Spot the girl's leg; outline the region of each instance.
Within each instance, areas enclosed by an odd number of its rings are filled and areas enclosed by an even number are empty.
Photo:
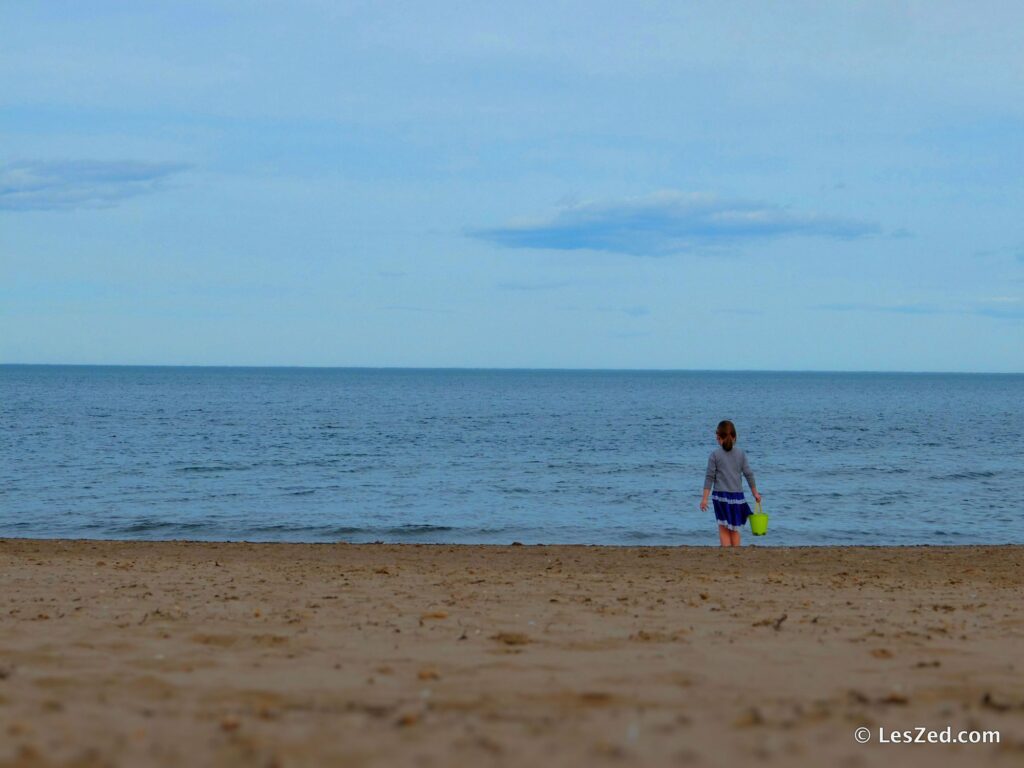
[[[737,547],[741,546],[741,532],[738,530],[731,530],[729,531],[731,542],[731,546]]]
[[[720,538],[720,545],[723,547],[727,547],[732,546],[732,542],[731,531],[727,528],[725,526],[719,525],[718,530]]]

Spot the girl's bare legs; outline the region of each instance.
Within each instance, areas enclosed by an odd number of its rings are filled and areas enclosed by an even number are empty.
[[[729,531],[731,542],[731,546],[736,547],[741,546],[741,538],[739,530],[731,530]]]
[[[728,547],[732,546],[732,532],[727,528],[725,526],[719,525],[718,530],[720,538],[720,545],[723,547]],[[738,542],[738,534],[737,536],[737,544]]]

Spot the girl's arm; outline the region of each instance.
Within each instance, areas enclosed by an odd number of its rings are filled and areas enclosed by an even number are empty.
[[[761,496],[757,490],[756,485],[755,477],[749,465],[745,452],[743,458],[742,472],[747,481],[751,491],[751,493],[757,503],[761,503]]]
[[[702,499],[700,503],[700,509],[706,512],[708,505],[708,500],[716,475],[717,466],[715,460],[715,455],[713,452],[709,457],[705,479]]]

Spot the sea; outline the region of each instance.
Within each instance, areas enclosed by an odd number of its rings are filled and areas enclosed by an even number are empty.
[[[0,537],[245,541],[645,545],[717,545],[713,513],[698,508],[717,421],[734,420],[770,517],[768,535],[744,540],[758,546],[1024,544],[1024,375],[778,372],[41,366],[0,365]]]

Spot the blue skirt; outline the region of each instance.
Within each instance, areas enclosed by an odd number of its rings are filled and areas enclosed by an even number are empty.
[[[716,491],[711,494],[717,524],[733,531],[739,530],[744,527],[751,512],[749,505],[746,501],[743,492]]]

